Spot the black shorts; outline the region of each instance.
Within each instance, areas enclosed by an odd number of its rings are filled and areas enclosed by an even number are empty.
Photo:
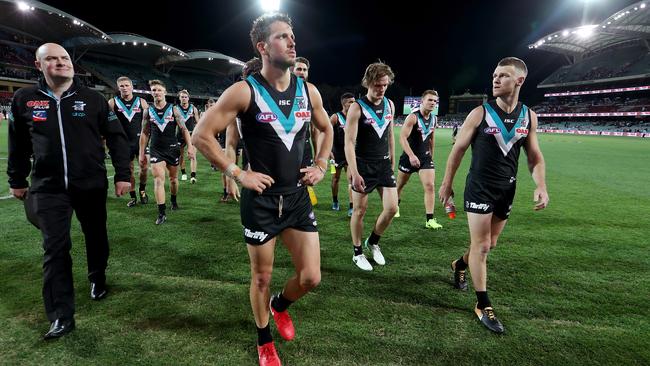
[[[180,151],[180,147],[177,143],[173,145],[171,145],[165,149],[159,149],[155,146],[151,146],[150,151],[150,163],[154,164],[159,163],[163,161],[170,165],[175,166],[179,165]]]
[[[335,149],[334,151],[333,149],[334,160],[337,167],[345,167],[348,165],[347,162],[344,150],[342,148],[339,152],[339,149]]]
[[[435,167],[430,154],[419,156],[417,156],[420,161],[420,167],[418,168],[412,166],[410,162],[409,158],[407,154],[403,153],[399,160],[398,170],[404,173],[409,174],[416,173],[421,170],[428,169],[435,169]]]
[[[504,220],[508,219],[512,208],[512,204],[515,196],[516,182],[506,182],[498,184],[492,183],[482,182],[475,178],[471,178],[468,174],[464,194],[464,211],[473,213],[482,214],[492,213],[496,216]]]
[[[290,228],[307,232],[317,232],[317,223],[313,209],[307,190],[303,188],[293,193],[282,195],[260,195],[256,192],[248,189],[242,189],[240,203],[240,211],[245,243],[252,245],[260,245],[264,244],[278,235],[285,229]]]
[[[396,182],[390,159],[370,160],[365,160],[361,158],[357,158],[357,169],[359,173],[364,180],[366,187],[364,191],[358,193],[369,193],[378,187],[385,187],[389,188],[396,187]]]

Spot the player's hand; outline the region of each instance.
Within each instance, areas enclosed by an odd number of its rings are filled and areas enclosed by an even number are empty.
[[[24,200],[27,196],[28,188],[10,188],[10,193],[16,198],[20,200]]]
[[[364,179],[357,173],[351,173],[350,176],[351,176],[352,186],[353,189],[358,192],[364,192],[366,187]]]
[[[241,171],[239,176],[239,180],[242,186],[248,189],[253,190],[261,194],[267,188],[271,187],[271,185],[275,183],[272,177],[264,174],[252,171]]]
[[[450,184],[446,183],[443,182],[441,185],[438,193],[439,199],[443,206],[446,205],[449,198],[454,196],[454,193],[452,188]]]
[[[227,182],[228,187],[227,185],[228,196],[234,200],[238,202],[240,197],[240,193],[239,188],[235,180],[228,177]]]
[[[189,145],[187,151],[188,155],[190,159],[195,159],[196,153],[196,149],[193,145]]]
[[[306,185],[312,186],[316,184],[321,181],[324,177],[324,173],[319,167],[315,166],[312,166],[300,169],[300,172],[305,174],[301,180],[302,183]]]
[[[131,190],[131,183],[129,182],[116,182],[115,185],[115,194],[118,198],[119,197],[127,193]]]
[[[534,200],[535,204],[534,209],[536,211],[541,210],[547,207],[548,206],[549,198],[548,194],[546,190],[547,189],[537,188],[534,192]]]
[[[420,166],[420,160],[416,157],[418,156],[413,155],[411,156],[409,156],[409,161],[412,167],[419,168]]]
[[[139,163],[142,167],[143,166],[147,164],[147,158],[144,152],[140,152],[139,157]]]

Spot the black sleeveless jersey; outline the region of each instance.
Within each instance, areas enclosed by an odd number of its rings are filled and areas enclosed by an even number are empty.
[[[143,111],[141,105],[141,99],[135,96],[129,101],[124,100],[119,96],[114,96],[114,111],[120,122],[127,136],[130,145],[137,145],[139,142],[139,138],[142,126]]]
[[[275,182],[272,186],[264,191],[265,194],[285,194],[295,192],[302,186],[300,182],[301,175],[300,170],[304,155],[306,133],[311,119],[311,106],[307,86],[301,78],[291,75],[290,86],[284,91],[278,91],[271,87],[261,74],[255,73],[246,79],[251,91],[251,102],[247,111],[239,116],[239,129],[250,164],[252,170],[271,176]]]
[[[430,154],[431,142],[438,118],[432,114],[429,115],[429,120],[425,119],[421,112],[418,111],[413,113],[416,118],[416,123],[413,127],[410,134],[407,139],[410,147],[416,156],[420,157]]]
[[[194,116],[194,109],[195,107],[191,104],[190,103],[188,107],[189,108],[185,109],[180,105],[178,105],[177,108],[179,110],[181,117],[185,123],[186,126],[189,132],[191,133],[195,127],[197,122]],[[179,135],[180,133],[180,128],[179,130]]]
[[[173,112],[175,107],[172,104],[168,103],[161,109],[157,109],[153,104],[150,105],[148,110],[151,135],[151,140],[150,144],[152,149],[164,151],[170,146],[174,146],[178,144],[176,133],[177,123]]]
[[[345,116],[340,111],[336,113],[338,121],[334,126],[333,150],[337,152],[344,153],[345,137],[345,133],[346,121]]]
[[[483,104],[484,116],[471,143],[472,149],[472,160],[469,172],[470,177],[496,184],[504,182],[514,182],[516,178],[520,151],[527,138],[530,124],[530,113],[527,107],[519,102],[516,107],[509,115],[496,105],[496,99]]]
[[[375,160],[386,159],[390,157],[389,144],[389,130],[392,126],[393,116],[388,99],[384,97],[379,105],[375,105],[370,102],[366,95],[355,102],[360,105],[361,113],[358,124],[358,128],[357,139],[355,149],[356,157],[367,160]]]

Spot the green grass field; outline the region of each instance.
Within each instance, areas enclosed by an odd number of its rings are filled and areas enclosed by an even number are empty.
[[[322,284],[291,308],[298,335],[293,342],[283,342],[273,329],[279,353],[285,365],[650,365],[650,285],[649,224],[650,210],[650,139],[548,135],[539,138],[546,158],[550,206],[542,212],[533,212],[533,185],[523,157],[514,211],[496,249],[489,255],[489,293],[498,315],[506,327],[506,335],[496,337],[481,326],[472,312],[476,295],[452,290],[449,263],[463,252],[469,240],[464,212],[451,222],[438,204],[435,215],[444,228],[436,232],[425,229],[422,188],[416,176],[406,188],[401,207],[402,217],[395,220],[380,242],[388,264],[366,274],[353,265],[347,212],[330,211],[329,173],[317,188],[319,203],[316,207],[322,246]],[[197,186],[182,181],[179,197],[180,211],[168,213],[168,223],[155,227],[156,208],[154,204],[127,209],[127,198],[108,198],[111,251],[108,274],[110,294],[106,301],[94,302],[89,299],[83,239],[77,221],[73,220],[73,249],[75,284],[77,295],[77,331],[49,344],[39,339],[48,327],[41,299],[42,254],[40,233],[27,223],[20,203],[13,199],[0,199],[0,320],[0,364],[59,365],[167,365],[176,364],[253,365],[257,363],[256,335],[248,298],[249,263],[242,237],[237,203],[219,204],[220,177],[201,159]],[[278,291],[293,269],[286,248],[277,246],[273,290]],[[436,158],[439,184],[450,147],[450,130],[438,130]],[[7,171],[6,122],[2,122],[0,137],[0,169]],[[378,197],[373,194],[366,222],[367,234],[380,208]],[[469,160],[466,156],[454,186],[460,201]],[[8,195],[6,177],[0,181],[0,196]],[[147,188],[152,197],[153,180]],[[347,206],[345,193],[340,205]]]

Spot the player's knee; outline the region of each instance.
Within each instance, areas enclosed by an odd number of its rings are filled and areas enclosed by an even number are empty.
[[[253,286],[258,290],[262,292],[262,291],[266,291],[270,286],[271,280],[271,276],[272,278],[271,272],[255,272],[253,275]]]
[[[397,202],[394,203],[396,204],[391,204],[385,207],[384,210],[390,217],[392,217],[397,213],[398,207]]]
[[[424,185],[424,189],[429,193],[430,193],[434,192],[435,188],[435,186],[433,182],[426,182]]]
[[[305,273],[301,274],[300,279],[300,285],[303,289],[308,291],[318,286],[321,280],[321,276],[320,271],[316,271],[312,273]]]
[[[365,215],[367,209],[367,205],[355,205],[353,208],[353,215],[358,217],[362,219]]]
[[[474,243],[472,243],[472,251],[476,250],[476,252],[483,256],[486,256],[490,251],[492,247],[492,242],[489,240],[482,240],[482,241]]]

